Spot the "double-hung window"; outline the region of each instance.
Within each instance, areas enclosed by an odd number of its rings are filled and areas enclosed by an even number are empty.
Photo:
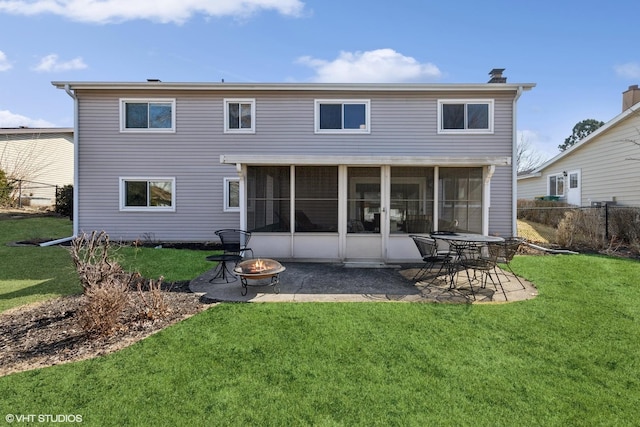
[[[494,105],[493,100],[438,100],[438,133],[493,133],[493,115]]]
[[[315,100],[315,133],[370,133],[370,100]]]
[[[175,132],[175,99],[120,99],[120,130],[123,132]]]
[[[224,133],[255,133],[255,99],[224,99]]]
[[[120,178],[120,211],[175,211],[175,178],[123,178]]]

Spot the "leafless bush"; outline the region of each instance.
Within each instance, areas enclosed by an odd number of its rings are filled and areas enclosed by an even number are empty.
[[[140,302],[139,315],[142,319],[150,320],[154,320],[160,317],[164,319],[170,310],[165,297],[167,291],[162,288],[163,278],[162,276],[156,281],[152,280],[144,281],[138,281],[137,290]]]
[[[130,302],[129,293],[132,285],[140,276],[125,272],[119,264],[112,259],[110,239],[104,231],[98,232],[94,231],[90,236],[85,234],[73,240],[71,246],[71,255],[83,287],[83,300],[78,315],[79,324],[89,334],[105,336],[114,332],[122,326],[122,314]]]
[[[574,209],[566,212],[563,219],[560,222],[557,229],[557,240],[560,245],[566,247],[587,246],[596,249],[600,249],[604,248],[606,244],[600,214],[597,210],[584,210]]]
[[[532,200],[519,199],[517,203],[517,213],[518,219],[529,221],[554,227],[558,226],[560,222],[564,217],[565,212],[570,209],[567,203],[556,201]]]
[[[113,282],[117,280],[127,282],[131,281],[130,275],[123,271],[122,267],[112,258],[111,251],[111,245],[109,237],[104,231],[98,232],[94,231],[90,236],[83,234],[72,241],[71,246],[71,255],[80,279],[85,295],[89,288],[99,285],[105,282]]]
[[[78,321],[82,329],[91,335],[106,336],[110,335],[122,327],[123,323],[122,314],[129,304],[129,283],[119,280],[104,280],[98,284],[86,288],[83,296],[83,300],[78,313]]]
[[[104,231],[94,232],[89,236],[84,234],[73,241],[71,247],[71,254],[83,287],[84,300],[79,312],[78,319],[81,327],[90,334],[104,336],[112,334],[120,328],[125,327],[127,322],[137,320],[153,320],[166,317],[170,310],[163,285],[163,277],[156,280],[142,280],[139,274],[126,272],[112,257],[112,248],[109,237]],[[127,308],[133,311],[135,319],[125,319],[124,313]],[[134,290],[137,289],[137,299]]]

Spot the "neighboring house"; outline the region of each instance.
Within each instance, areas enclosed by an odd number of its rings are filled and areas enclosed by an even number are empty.
[[[250,245],[256,256],[282,259],[352,261],[414,261],[418,253],[408,234],[452,227],[454,221],[462,229],[486,234],[513,235],[515,228],[515,170],[512,161],[515,144],[516,102],[523,91],[530,90],[534,84],[507,84],[500,70],[493,70],[494,84],[303,84],[166,83],[154,80],[140,83],[85,82],[52,82],[75,99],[78,158],[74,234],[104,229],[114,239],[152,238],[158,241],[212,241],[218,228],[242,228],[253,232]]]
[[[33,206],[50,206],[55,205],[55,188],[73,183],[74,167],[73,128],[22,128],[0,128],[0,166],[8,176],[22,180],[21,185],[21,194],[23,203],[27,203]]]
[[[623,93],[623,112],[580,141],[531,172],[517,178],[518,199],[532,199],[543,196],[555,196],[572,205],[587,206],[593,203],[614,202],[618,204],[640,206],[640,90],[636,84]]]

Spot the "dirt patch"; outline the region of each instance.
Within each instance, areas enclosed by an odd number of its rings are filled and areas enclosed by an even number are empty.
[[[131,308],[124,313],[125,325],[111,337],[99,338],[88,336],[78,325],[76,316],[83,296],[70,296],[58,298],[44,302],[16,308],[0,314],[0,376],[18,372],[92,358],[120,350],[173,324],[200,312],[210,306],[202,301],[198,295],[190,292],[188,288],[188,281],[175,284],[165,295],[170,311],[164,318],[153,320],[141,320],[134,308],[134,300],[140,298],[135,292],[131,292]]]

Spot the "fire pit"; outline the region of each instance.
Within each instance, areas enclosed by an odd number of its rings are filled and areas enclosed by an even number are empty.
[[[238,275],[241,279],[242,287],[242,296],[247,295],[247,286],[273,286],[275,293],[279,293],[279,274],[286,269],[277,261],[270,259],[265,259],[257,258],[239,262],[234,269],[234,273]],[[249,281],[256,281],[256,283],[249,283]],[[257,281],[262,279],[262,283]]]

